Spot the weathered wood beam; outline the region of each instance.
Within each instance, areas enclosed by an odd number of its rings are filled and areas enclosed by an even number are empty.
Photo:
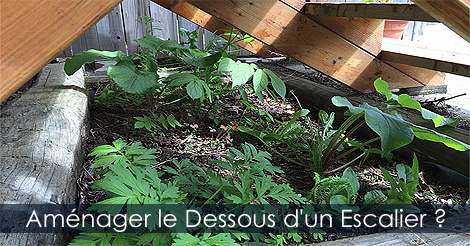
[[[215,1],[193,0],[185,1],[204,11],[224,21],[249,34],[264,43],[275,48],[288,55],[360,91],[371,91],[373,87],[373,81],[380,76],[390,82],[391,86],[395,88],[416,87],[422,84],[395,68],[375,58],[375,56],[350,40],[344,38],[288,5],[282,1],[274,0],[253,1],[241,0],[221,0]]]
[[[410,65],[418,67],[440,71],[470,77],[470,53],[462,53],[432,49],[420,46],[414,42],[408,42],[400,40],[390,39],[383,39],[381,58],[384,61]]]
[[[411,3],[360,3],[338,2],[331,3],[331,2],[322,3],[316,2],[307,2],[304,8],[304,13],[308,15],[319,16],[349,17],[360,18],[388,19],[418,21],[435,22],[438,21],[416,5]]]
[[[0,35],[1,39],[0,44],[0,103],[6,99],[71,44],[123,0],[109,0],[105,1],[97,0],[82,1],[76,0],[61,1],[57,0],[18,0],[16,1],[0,1]]]
[[[440,0],[413,0],[414,3],[422,9],[427,12],[433,17],[440,22],[444,24],[462,37],[470,43],[470,0],[448,0],[444,1]]]

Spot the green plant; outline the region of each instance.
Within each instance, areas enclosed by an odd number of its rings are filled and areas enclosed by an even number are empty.
[[[231,72],[232,82],[232,88],[246,83],[252,78],[254,92],[258,97],[261,101],[264,98],[261,92],[265,90],[271,91],[267,88],[270,81],[275,93],[271,93],[271,95],[275,95],[276,93],[283,98],[285,98],[286,92],[286,87],[283,81],[269,69],[260,69],[254,64],[249,64],[243,63],[239,61],[235,61],[230,58],[223,58],[220,62],[218,69],[219,73]]]
[[[110,171],[110,167],[114,166],[118,166],[128,168],[132,170],[142,169],[146,166],[151,166],[156,164],[156,157],[154,154],[156,153],[156,149],[147,149],[139,142],[128,144],[122,140],[118,139],[113,142],[113,145],[103,145],[95,148],[88,156],[94,156],[96,159],[91,166],[93,168],[102,168],[101,173],[106,173]]]
[[[362,157],[376,153],[386,158],[391,158],[391,151],[409,144],[415,137],[425,140],[444,143],[448,147],[461,151],[468,150],[469,146],[454,139],[427,128],[405,121],[396,111],[386,112],[396,108],[403,107],[418,110],[424,118],[434,121],[435,128],[445,125],[454,126],[458,123],[458,119],[445,118],[422,108],[419,103],[413,100],[407,95],[394,96],[388,88],[388,84],[381,79],[377,79],[374,84],[377,91],[386,96],[387,100],[375,106],[364,103],[358,106],[353,106],[346,98],[336,96],[332,98],[332,103],[339,107],[349,107],[346,113],[349,117],[335,130],[331,129],[334,119],[334,113],[329,114],[320,110],[318,123],[316,126],[307,116],[309,112],[306,108],[296,112],[290,120],[281,124],[278,128],[266,127],[260,130],[244,127],[239,127],[240,131],[254,136],[282,157],[294,163],[304,166],[310,166],[315,172],[324,173],[329,173],[343,168]],[[355,131],[365,124],[379,136],[361,143],[357,143],[348,139]],[[358,150],[363,152],[339,168],[332,170],[328,170],[332,164],[348,156]],[[271,148],[280,144],[285,144],[292,156],[287,156]],[[370,144],[381,139],[381,148],[365,148]],[[302,117],[306,117],[307,128],[295,122]],[[334,158],[334,152],[344,150],[341,154]],[[298,161],[303,159],[307,161]]]
[[[294,242],[299,243],[302,239],[302,237],[297,233],[284,233],[276,235],[271,233],[269,233],[270,238],[268,238],[264,241],[270,245],[281,246],[285,245],[289,245],[288,242],[289,240],[293,240]]]
[[[300,195],[296,194],[288,184],[276,184],[270,175],[282,173],[280,169],[271,164],[271,157],[269,153],[257,150],[252,144],[241,144],[241,151],[235,148],[230,148],[230,152],[220,160],[214,162],[227,171],[228,175],[223,176],[211,170],[204,170],[186,159],[179,161],[173,160],[174,167],[164,166],[160,172],[150,167],[158,164],[155,158],[156,149],[147,149],[137,142],[129,144],[121,140],[115,140],[112,145],[104,145],[96,148],[89,154],[96,158],[91,167],[102,168],[103,178],[95,182],[93,189],[102,189],[108,193],[110,197],[93,205],[90,209],[100,212],[106,211],[111,214],[117,214],[126,203],[129,213],[135,213],[143,204],[206,204],[215,203],[238,204],[264,204],[275,202],[283,204],[305,201]],[[230,234],[211,235],[207,233],[186,234],[162,233],[105,233],[96,231],[96,233],[81,233],[70,245],[96,244],[105,245],[208,245],[233,245],[235,241]],[[250,235],[235,235],[240,240],[248,240]],[[262,235],[253,234],[251,237],[265,240]],[[287,238],[299,239],[299,235],[288,235]],[[155,229],[155,225],[149,224],[150,232]],[[162,179],[164,173],[170,179]]]
[[[398,182],[394,179],[392,175],[384,168],[380,168],[382,172],[383,176],[386,181],[390,183],[391,189],[387,191],[387,195],[385,195],[381,192],[376,190],[371,191],[365,194],[364,199],[364,204],[411,204],[413,200],[416,189],[419,184],[419,180],[418,175],[419,171],[417,155],[415,153],[413,160],[413,164],[411,168],[409,166],[402,164],[398,164],[396,167],[398,178]]]
[[[342,177],[336,176],[328,177],[321,179],[318,173],[315,174],[315,184],[311,191],[310,198],[314,203],[318,203],[326,201],[332,204],[354,204],[356,200],[360,186],[356,176],[353,170],[349,167],[344,170]]]
[[[165,134],[161,131],[163,127],[167,131],[169,127],[176,128],[177,126],[181,127],[182,125],[177,121],[173,115],[170,115],[166,117],[163,115],[159,115],[159,116],[152,112],[152,118],[147,116],[139,117],[135,117],[133,118],[137,120],[134,125],[134,128],[138,129],[143,128],[147,129],[153,135],[158,134],[163,135]],[[156,122],[160,123],[159,124],[158,126]]]

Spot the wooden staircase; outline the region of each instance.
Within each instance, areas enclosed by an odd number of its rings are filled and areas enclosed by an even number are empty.
[[[400,54],[407,59],[402,59],[392,51],[382,51],[384,19],[376,19],[381,16],[393,19],[412,19],[436,21],[434,17],[414,4],[386,4],[316,3],[299,0],[265,0],[261,1],[239,0],[220,0],[216,1],[194,0],[151,0],[184,17],[198,25],[216,33],[225,32],[233,26],[255,37],[257,40],[248,44],[241,44],[242,47],[262,57],[269,57],[284,54],[302,62],[362,92],[372,91],[372,82],[380,76],[388,81],[393,89],[444,83],[444,75],[440,71],[455,73],[468,76],[470,60],[461,59],[457,62],[438,58],[417,57],[412,54]]]
[[[343,3],[339,4],[307,2],[303,0],[221,0],[214,1],[201,0],[151,0],[209,30],[217,33],[228,30],[233,26],[256,38],[255,42],[242,44],[242,47],[262,57],[270,57],[282,54],[292,57],[318,70],[359,91],[366,92],[372,90],[372,83],[376,78],[381,77],[388,81],[392,88],[416,87],[426,85],[443,83],[444,77],[440,71],[448,72],[469,76],[470,57],[468,53],[456,55],[447,52],[444,56],[438,54],[430,57],[413,54],[414,47],[399,50],[382,50],[384,20],[376,18],[384,17],[394,19],[413,19],[442,22],[467,40],[470,40],[469,27],[470,0],[450,0],[446,1],[426,0],[415,0],[416,5],[358,3],[354,5]],[[101,18],[123,0],[60,1],[56,0],[19,0],[17,1],[0,1],[0,14],[2,18],[0,25],[0,102],[6,99]]]

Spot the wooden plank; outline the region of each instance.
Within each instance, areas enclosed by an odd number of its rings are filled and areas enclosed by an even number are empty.
[[[104,50],[115,51],[120,50],[126,53],[126,47],[124,29],[123,22],[122,9],[121,4],[115,8],[106,16],[102,19],[96,24],[99,42],[99,49]]]
[[[75,0],[64,1],[50,0],[20,0],[16,1],[0,1],[0,15],[2,19],[0,23],[0,59],[0,102],[4,100],[44,67],[50,61],[58,55],[80,36],[114,8],[121,0],[114,0],[103,1],[95,0],[85,1]]]
[[[433,0],[413,0],[414,3],[428,13],[437,20],[447,26],[466,40],[470,43],[470,0],[449,0],[445,1]]]
[[[94,25],[85,33],[78,39],[72,44],[72,49],[74,54],[76,54],[80,53],[89,49],[100,49],[99,43],[99,39],[96,25]]]
[[[217,34],[223,33],[231,30],[231,26],[208,14],[204,12],[184,1],[178,0],[151,0],[165,8],[166,8],[179,15],[188,19],[194,23],[208,30]],[[240,43],[239,46],[261,57],[265,58],[278,56],[282,56],[279,52],[257,40],[250,43]]]
[[[82,52],[90,49],[105,50],[113,51],[120,50],[126,53],[126,47],[124,30],[122,16],[121,5],[116,6],[109,14],[104,17],[94,26],[83,35],[75,42],[72,45],[72,49],[74,54],[78,54]]]
[[[416,5],[411,3],[359,3],[329,2],[325,3],[313,2],[309,2],[305,4],[304,13],[309,15],[322,16],[347,17],[362,18],[389,19],[402,20],[419,21],[436,22],[438,21]]]
[[[138,44],[132,40],[143,37],[146,34],[145,27],[138,23],[139,16],[149,16],[149,8],[148,1],[144,0],[125,0],[122,2],[123,18],[124,25],[128,54],[130,55],[136,53],[138,50]]]
[[[338,17],[324,16],[308,16],[313,20],[334,32],[340,36],[352,42],[373,55],[376,56],[380,54],[383,35],[384,24],[384,20],[359,18]]]
[[[385,61],[399,63],[445,72],[470,77],[470,53],[465,53],[454,52],[447,50],[438,50],[420,46],[419,43],[411,42],[406,42],[398,40],[384,38],[381,56],[381,60]]]
[[[430,85],[441,85],[445,83],[445,73],[424,68],[418,67],[411,65],[402,64],[398,63],[392,62],[387,61],[388,64],[394,67],[427,86]]]
[[[154,30],[153,35],[160,38],[165,39],[178,40],[178,32],[177,15],[168,10],[161,6],[152,2],[150,5],[150,16],[155,19],[154,26],[159,28],[159,30]]]
[[[343,38],[301,13],[280,1],[268,0],[257,2],[252,2],[240,0],[222,0],[211,2],[200,0],[187,0],[194,6],[223,20],[248,33],[259,40],[324,73],[360,91],[371,91],[373,87],[373,81],[380,76],[389,82],[393,88],[415,87],[422,85],[404,73],[377,59],[371,54],[350,41]]]

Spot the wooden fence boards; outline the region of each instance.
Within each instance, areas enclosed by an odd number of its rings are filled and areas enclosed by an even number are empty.
[[[50,0],[18,0],[16,1],[0,1],[0,15],[3,19],[0,23],[0,55],[1,59],[0,64],[0,102],[4,100],[43,68],[49,62],[56,57],[87,30],[119,4],[120,0],[110,0],[106,1],[94,0],[87,1],[71,0],[66,1]]]
[[[149,5],[148,1],[136,0],[126,0],[122,2],[123,16],[124,30],[126,38],[127,48],[128,54],[135,54],[138,50],[138,44],[132,40],[140,38],[146,35],[145,27],[136,21],[139,19],[139,16],[149,16]]]

